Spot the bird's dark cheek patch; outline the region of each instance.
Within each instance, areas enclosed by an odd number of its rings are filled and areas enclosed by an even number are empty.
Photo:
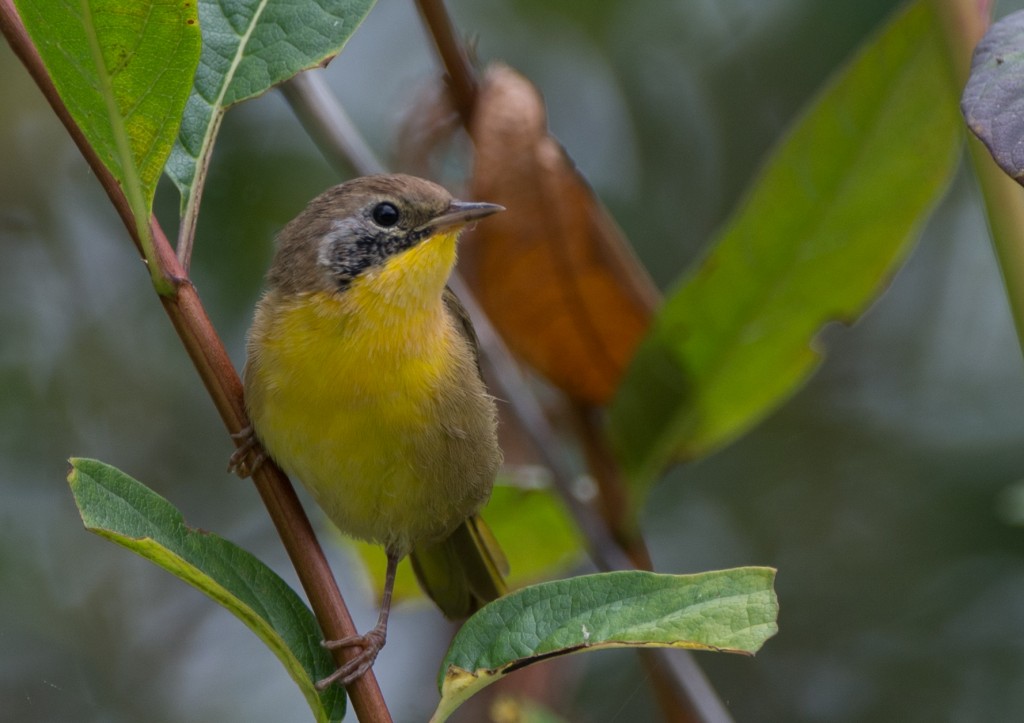
[[[368,268],[373,265],[371,259],[363,257],[354,258],[350,256],[337,259],[330,264],[329,269],[338,286],[339,290],[346,290],[357,276]]]
[[[325,253],[321,257],[321,263],[327,267],[340,290],[347,290],[353,280],[369,268],[383,265],[388,258],[414,245],[419,239],[407,234],[403,235],[382,233],[364,233],[352,236],[351,229],[346,229],[329,242]]]
[[[423,229],[419,230],[412,230],[406,235],[405,242],[405,248],[410,248],[431,235],[431,229]]]

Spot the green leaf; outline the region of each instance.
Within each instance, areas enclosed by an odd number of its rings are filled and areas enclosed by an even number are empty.
[[[277,575],[252,555],[220,537],[187,527],[181,515],[169,502],[119,470],[96,460],[71,459],[72,468],[68,480],[86,528],[143,556],[200,590],[240,619],[264,642],[279,659],[305,696],[318,722],[341,720],[345,710],[345,692],[337,685],[321,693],[316,691],[313,684],[334,671],[336,667],[331,657],[320,645],[322,635],[313,615],[292,589]]]
[[[689,575],[667,575],[638,571],[626,571],[584,576],[545,583],[519,590],[485,606],[465,623],[454,639],[442,665],[439,683],[442,698],[431,721],[442,721],[473,694],[516,669],[555,656],[614,647],[673,647],[753,654],[777,631],[778,602],[773,589],[775,571],[769,568],[751,567]]]
[[[536,701],[524,696],[515,697],[507,695],[501,695],[496,698],[489,710],[490,720],[496,723],[567,723],[566,719]]]
[[[149,221],[156,185],[176,137],[198,63],[201,40],[194,3],[177,0],[67,0],[16,0],[17,9],[68,111],[106,167],[122,187],[131,206],[145,254],[154,275],[159,271],[149,238]]]
[[[579,531],[558,495],[552,489],[525,489],[508,484],[500,484],[500,480],[482,514],[505,553],[509,563],[509,585],[514,588],[560,575],[581,560],[584,550]],[[523,530],[530,530],[530,534],[523,535]]]
[[[948,184],[954,169],[960,138],[955,98],[938,25],[929,2],[916,2],[900,14],[842,70],[774,152],[747,197],[699,265],[670,296],[642,344],[612,407],[610,426],[616,449],[634,487],[634,501],[641,501],[652,481],[671,460],[705,455],[743,433],[794,392],[821,362],[811,343],[822,326],[832,320],[851,321],[867,307],[907,253],[920,227]]]
[[[303,70],[324,64],[339,52],[373,5],[375,0],[263,0],[257,3],[246,0],[199,0],[199,14],[203,31],[203,48],[193,90],[187,104],[181,130],[166,169],[182,195],[182,210],[186,226],[194,228],[198,201],[213,145],[224,111],[231,105],[259,95]]]
[[[1007,16],[992,25],[975,49],[970,77],[963,94],[961,108],[969,127],[987,147],[999,166],[1019,183],[1024,184],[1024,150],[1020,141],[1024,136],[1024,11],[1018,11]]]
[[[558,497],[548,489],[525,489],[508,484],[501,484],[500,479],[481,514],[508,558],[510,571],[509,585],[513,588],[548,578],[563,572],[580,559],[583,548],[578,531]],[[349,540],[369,573],[378,601],[383,590],[386,557],[380,546],[357,540]],[[407,561],[403,560],[398,569],[393,594],[394,602],[425,597]],[[520,534],[523,529],[536,531],[529,535]]]
[[[126,4],[123,0],[16,0],[18,11],[66,107],[93,147],[123,186],[131,174],[136,174],[146,201],[146,220],[161,172],[174,142],[199,58],[200,34],[194,4],[177,0],[138,0]],[[127,143],[130,158],[125,158],[118,147],[123,140]]]
[[[1024,481],[1018,480],[1004,487],[999,493],[996,499],[996,510],[1001,520],[1006,524],[1024,528]]]

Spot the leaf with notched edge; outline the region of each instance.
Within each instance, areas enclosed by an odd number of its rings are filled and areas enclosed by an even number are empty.
[[[822,360],[813,340],[830,320],[854,321],[880,293],[905,256],[953,176],[961,144],[960,124],[934,3],[919,0],[903,9],[836,75],[772,153],[749,192],[704,258],[672,291],[638,351],[610,409],[609,428],[618,456],[631,482],[633,504],[638,507],[667,463],[705,456],[739,436],[780,405],[806,381]]]
[[[540,584],[514,592],[483,607],[460,628],[442,664],[439,685],[442,697],[432,721],[442,721],[475,692],[518,669],[556,656],[615,647],[669,647],[752,654],[777,632],[778,602],[773,587],[776,570],[763,567],[746,567],[691,575],[667,575],[641,571],[624,571],[583,576]]]

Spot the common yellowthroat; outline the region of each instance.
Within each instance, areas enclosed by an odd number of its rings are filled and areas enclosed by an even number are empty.
[[[475,333],[463,307],[446,285],[456,258],[457,237],[464,226],[503,209],[495,204],[456,201],[442,186],[404,174],[357,178],[323,192],[283,229],[248,338],[244,382],[247,407],[256,438],[281,468],[306,486],[330,519],[346,534],[383,545],[388,558],[379,622],[368,634],[324,643],[329,647],[360,647],[360,653],[322,683],[354,681],[371,666],[384,643],[397,563],[408,554],[422,586],[448,617],[461,618],[505,592],[503,555],[477,513],[488,498],[501,457],[496,435],[496,408],[481,379]]]

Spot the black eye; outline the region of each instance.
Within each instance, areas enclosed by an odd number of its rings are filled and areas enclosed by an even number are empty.
[[[383,227],[392,227],[398,223],[400,216],[398,209],[393,204],[386,202],[382,202],[375,206],[372,211],[372,219],[379,225]]]

